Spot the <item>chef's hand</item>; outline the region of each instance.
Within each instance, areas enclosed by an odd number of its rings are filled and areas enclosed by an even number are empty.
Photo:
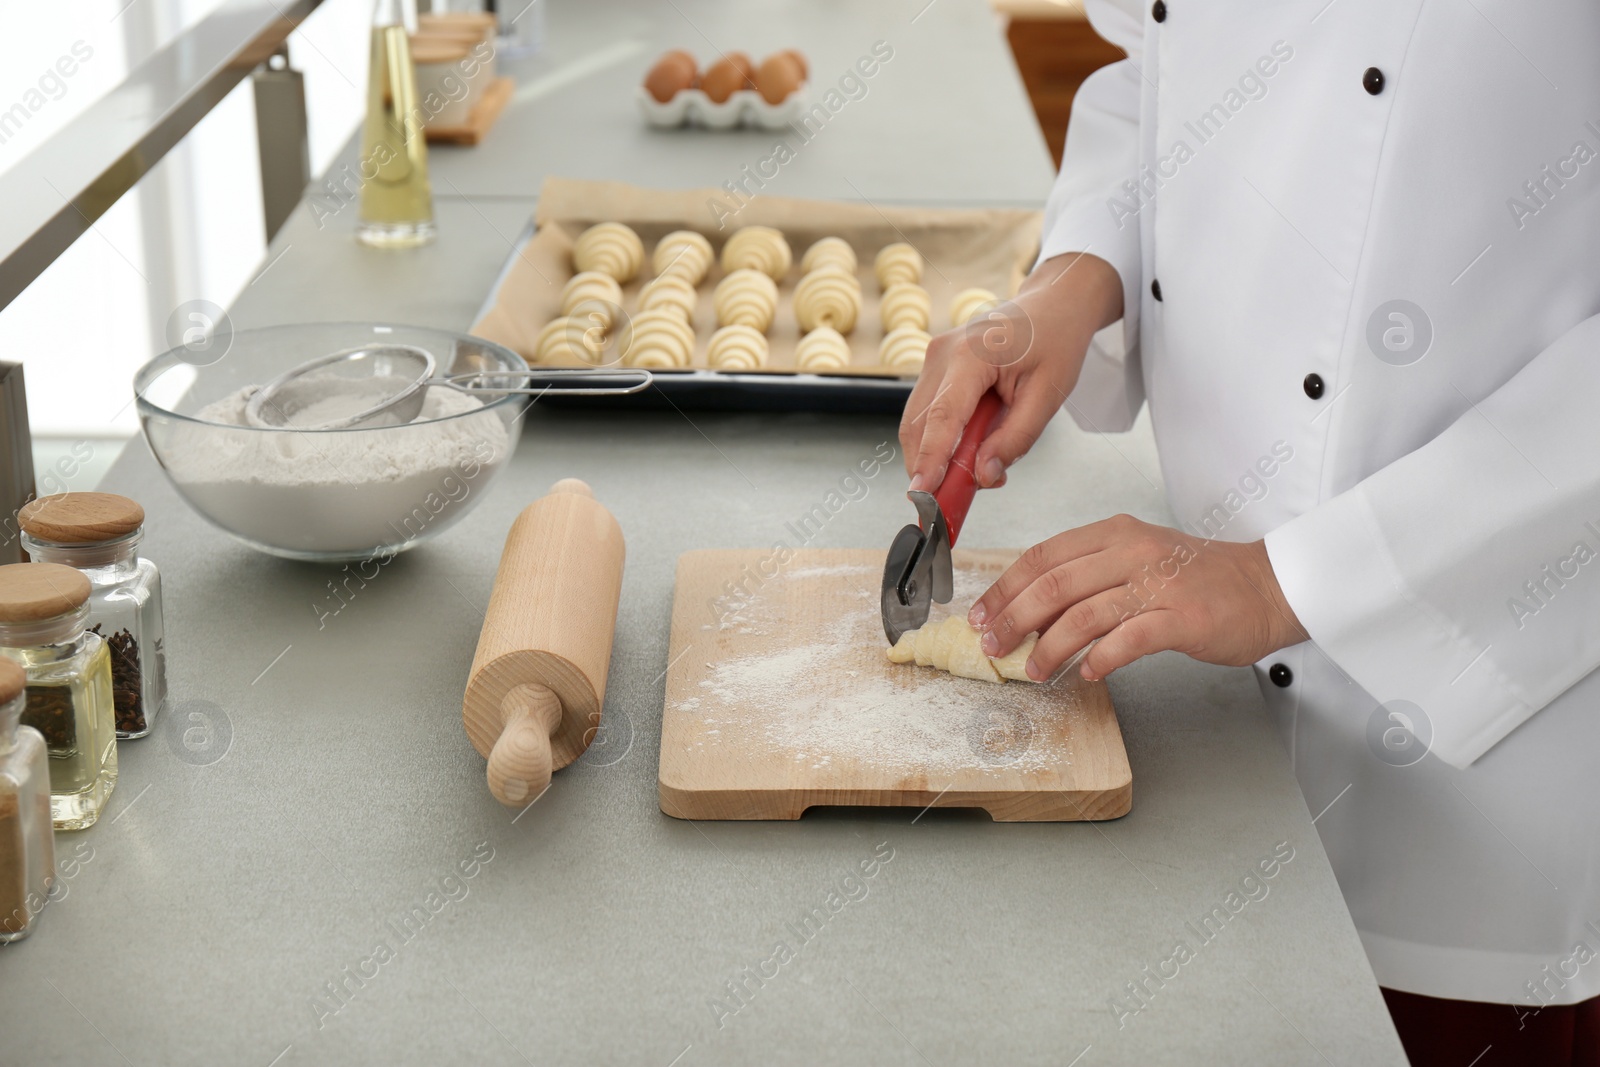
[[[983,394],[993,386],[1007,407],[976,455],[975,473],[981,488],[1002,484],[1006,468],[1028,451],[1075,385],[1093,333],[1122,317],[1122,287],[1118,271],[1105,261],[1089,254],[1067,253],[1044,262],[1029,276],[1016,297],[969,324],[934,337],[928,348],[926,362],[905,408],[899,436],[912,488],[935,492],[941,483],[960,436]]]
[[[1092,641],[1099,639],[1079,668],[1084,678],[1096,680],[1148,654],[1173,649],[1205,662],[1237,666],[1250,664],[1308,637],[1282,593],[1263,543],[1209,541],[1122,515],[1062,533],[1027,550],[973,606],[968,619],[983,632],[982,649],[991,656],[1007,655],[1032,631],[1041,635],[1025,669],[1032,679],[1043,680]]]

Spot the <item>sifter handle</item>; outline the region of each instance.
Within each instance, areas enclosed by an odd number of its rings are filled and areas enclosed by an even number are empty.
[[[958,443],[942,483],[934,495],[949,530],[951,547],[955,544],[978,487],[974,469],[977,450],[988,434],[993,420],[1000,410],[1002,402],[998,394],[991,389],[981,397]]]
[[[427,379],[424,384],[444,384],[464,392],[491,395],[516,394],[541,396],[547,392],[571,396],[625,395],[638,393],[653,385],[653,375],[649,370],[635,369],[608,371],[573,368],[539,368],[518,372],[471,372]],[[523,379],[525,387],[513,388],[481,384],[484,378],[514,377]]]

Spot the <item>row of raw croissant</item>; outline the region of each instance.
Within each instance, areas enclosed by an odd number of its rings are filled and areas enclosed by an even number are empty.
[[[628,366],[670,369],[688,367],[695,346],[691,321],[698,286],[710,268],[714,252],[705,236],[686,229],[669,233],[658,242],[651,260],[657,276],[640,289],[636,314],[612,337],[622,298],[621,285],[636,276],[644,263],[644,244],[632,229],[620,223],[600,223],[581,233],[572,250],[576,273],[562,290],[561,313],[540,332],[536,358],[541,363],[602,362],[613,340]],[[735,232],[724,245],[720,264],[726,273],[712,294],[718,326],[707,346],[708,365],[725,371],[765,367],[770,353],[765,335],[775,318],[778,280],[789,272],[793,253],[781,232],[768,226],[747,226]],[[795,349],[798,370],[837,371],[850,365],[850,349],[843,336],[853,330],[862,308],[855,250],[842,238],[826,237],[812,244],[800,261],[803,274],[794,294],[795,315],[804,335]],[[924,260],[912,245],[897,242],[881,249],[873,264],[882,292],[880,315],[886,332],[879,349],[880,363],[907,374],[920,370],[929,340],[930,297],[920,284]],[[981,307],[997,299],[989,290],[967,289],[956,295],[950,310],[952,325],[962,325]]]
[[[838,237],[824,237],[811,246],[801,259],[802,277],[795,290],[794,305],[797,322],[803,335],[795,350],[800,369],[840,369],[849,363],[849,349],[843,337],[854,329],[862,307],[862,291],[856,275],[857,260],[852,246]],[[931,337],[927,330],[932,301],[920,285],[924,261],[914,247],[902,241],[882,248],[873,263],[882,294],[880,314],[885,332],[879,347],[879,363],[904,374],[920,372]]]

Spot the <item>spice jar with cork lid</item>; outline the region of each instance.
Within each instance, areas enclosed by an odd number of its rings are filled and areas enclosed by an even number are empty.
[[[84,829],[94,824],[112,793],[118,772],[110,661],[106,642],[85,628],[91,591],[89,580],[76,569],[57,564],[36,562],[0,566],[0,655],[20,665],[26,673],[25,704],[20,721],[42,733],[47,747],[53,824],[56,830]]]
[[[18,940],[30,934],[48,898],[54,872],[54,845],[46,746],[39,731],[19,723],[26,699],[26,675],[23,669],[9,660],[0,659],[0,943]]]
[[[22,544],[32,560],[66,565],[81,571],[91,582],[88,628],[106,641],[110,652],[117,737],[125,739],[143,737],[151,731],[166,699],[163,611],[160,576],[154,564],[136,553],[143,537],[144,510],[136,501],[110,493],[72,492],[37,498],[19,511]]]

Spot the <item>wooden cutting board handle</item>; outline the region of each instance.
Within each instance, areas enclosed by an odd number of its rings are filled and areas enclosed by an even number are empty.
[[[472,746],[488,759],[487,780],[492,794],[505,805],[519,808],[536,800],[549,785],[551,773],[568,765],[584,753],[599,727],[620,593],[625,550],[620,526],[581,480],[565,479],[520,513],[507,537],[465,692],[462,718]]]

